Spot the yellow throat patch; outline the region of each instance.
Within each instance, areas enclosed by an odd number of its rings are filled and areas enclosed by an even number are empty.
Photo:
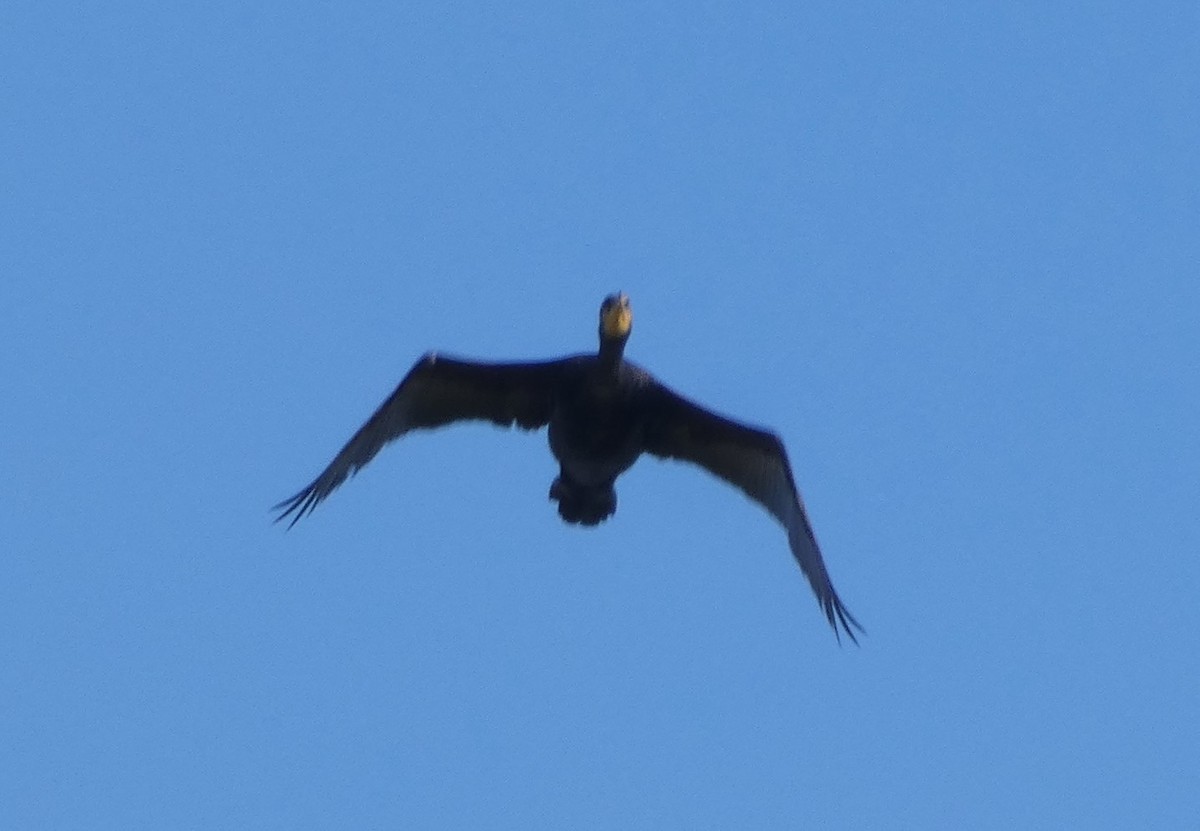
[[[621,295],[612,302],[605,304],[601,311],[601,327],[605,337],[616,338],[624,337],[629,334],[632,323],[632,312],[628,297]]]

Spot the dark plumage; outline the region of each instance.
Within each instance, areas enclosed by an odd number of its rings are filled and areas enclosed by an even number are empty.
[[[673,392],[622,355],[633,324],[629,298],[619,293],[605,298],[600,311],[600,343],[598,352],[533,363],[487,363],[458,360],[431,353],[422,357],[387,399],[310,485],[275,507],[278,521],[291,516],[291,525],[310,512],[350,475],[368,463],[386,444],[412,430],[438,427],[465,420],[487,420],[502,426],[535,429],[548,426],[550,447],[561,468],[548,493],[566,522],[595,526],[616,512],[615,480],[644,453],[694,463],[734,486],[766,508],[787,531],[791,551],[810,582],[825,615],[837,635],[844,631],[854,642],[862,628],[840,600],[830,580],[791,471],[783,444],[777,435],[724,418]]]

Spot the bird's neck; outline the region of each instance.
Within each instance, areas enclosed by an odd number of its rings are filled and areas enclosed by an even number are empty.
[[[602,338],[601,338],[598,356],[600,368],[605,372],[615,374],[623,361],[623,353],[625,345],[625,339]]]

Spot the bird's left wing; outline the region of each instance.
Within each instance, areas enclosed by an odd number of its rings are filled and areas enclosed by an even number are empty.
[[[864,631],[842,602],[832,584],[792,473],[784,446],[776,434],[722,417],[655,382],[644,388],[646,415],[646,449],[655,456],[692,462],[738,488],[767,509],[787,530],[791,551],[811,585],[826,617],[838,636],[842,630],[857,644],[855,630]]]
[[[438,427],[465,420],[484,420],[508,427],[515,424],[525,429],[539,428],[549,421],[553,407],[555,390],[570,360],[524,363],[488,363],[459,360],[430,353],[422,357],[364,425],[357,431],[320,475],[304,489],[272,508],[279,511],[276,522],[292,515],[291,525],[310,512],[347,478],[364,466],[388,443],[415,429]]]

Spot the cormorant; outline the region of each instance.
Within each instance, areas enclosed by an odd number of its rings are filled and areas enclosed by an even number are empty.
[[[429,353],[420,358],[398,386],[310,485],[272,509],[280,511],[276,521],[292,516],[291,525],[311,511],[348,477],[367,464],[386,444],[415,429],[434,428],[465,420],[486,420],[502,426],[535,429],[547,426],[550,449],[561,467],[548,492],[565,522],[593,526],[613,515],[616,509],[615,480],[644,453],[694,463],[739,489],[768,510],[787,531],[791,551],[811,585],[823,611],[838,638],[843,630],[856,644],[855,630],[864,631],[841,601],[830,580],[781,441],[776,434],[722,417],[672,391],[622,355],[633,325],[629,298],[620,292],[605,298],[600,309],[599,352],[541,362],[493,363],[466,361]]]

